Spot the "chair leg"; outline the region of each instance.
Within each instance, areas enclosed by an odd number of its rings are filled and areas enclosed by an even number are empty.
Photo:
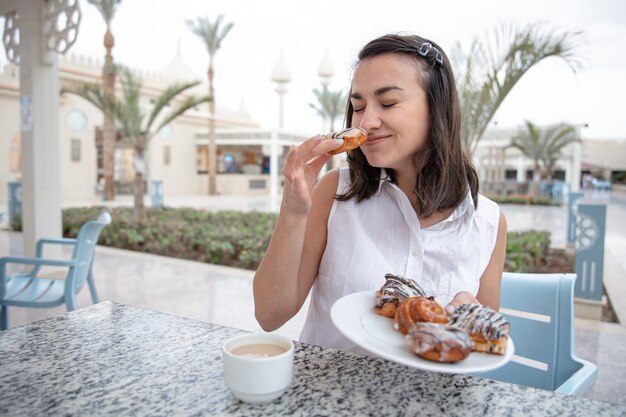
[[[0,306],[0,330],[7,330],[8,328],[8,306],[4,305],[5,306]]]
[[[89,276],[88,274],[87,280],[92,299],[93,303],[96,304],[100,302],[93,277],[92,269],[90,269]]]
[[[71,294],[65,296],[66,307],[68,312],[76,310],[77,306],[75,293],[71,293]]]

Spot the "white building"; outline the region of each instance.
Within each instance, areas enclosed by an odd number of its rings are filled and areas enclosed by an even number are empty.
[[[269,158],[273,145],[277,156],[274,183],[276,193],[281,182],[277,175],[282,163],[278,160],[286,146],[303,141],[304,137],[286,132],[260,128],[247,112],[243,106],[235,111],[218,107],[216,117],[218,132],[218,192],[222,194],[269,193],[272,188],[269,172]],[[182,116],[152,139],[147,154],[147,180],[163,180],[165,195],[199,195],[208,193],[207,154],[208,121],[210,116],[206,105]],[[101,111],[80,97],[70,94],[60,96],[59,119],[60,151],[60,197],[62,201],[97,201],[96,189],[102,170],[101,130],[103,119]],[[19,68],[8,63],[0,73],[0,204],[7,202],[7,183],[21,180],[21,161]],[[191,70],[178,51],[169,65],[155,73],[141,75],[146,106],[170,84],[177,81],[197,80],[201,78]],[[97,82],[101,80],[102,62],[87,58],[70,55],[59,58],[59,75],[61,82],[76,81]],[[134,174],[132,166],[132,150],[119,142],[115,157],[115,177],[118,193],[130,193]],[[208,89],[205,81],[191,91],[196,95],[207,95]]]
[[[512,138],[519,132],[515,129],[506,129],[492,128],[487,130],[484,136],[479,143],[478,148],[474,156],[474,162],[478,170],[481,182],[481,190],[496,193],[510,193],[524,190],[524,184],[532,179],[534,167],[534,162],[522,154],[518,149],[510,147]],[[580,186],[581,175],[589,174],[596,178],[626,183],[626,138],[614,139],[594,139],[584,138],[580,144],[572,144],[563,149],[561,157],[554,167],[553,180],[563,181],[571,185],[576,182]]]

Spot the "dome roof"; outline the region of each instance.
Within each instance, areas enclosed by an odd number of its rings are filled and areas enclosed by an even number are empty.
[[[175,57],[163,68],[157,74],[176,80],[183,81],[202,80],[204,77],[196,73],[189,65],[182,56],[180,39],[177,44],[177,49]]]

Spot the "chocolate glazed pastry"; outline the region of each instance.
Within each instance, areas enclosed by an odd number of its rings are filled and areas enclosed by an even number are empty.
[[[414,280],[389,273],[384,276],[386,280],[381,288],[377,291],[376,296],[375,312],[385,317],[394,318],[398,305],[407,298],[419,296],[425,296],[425,292]]]
[[[446,325],[433,323],[420,322],[413,325],[409,330],[407,337],[411,344],[411,348],[414,353],[423,358],[432,361],[448,363],[456,362],[465,358],[470,354],[472,343],[468,334],[464,331],[458,328]]]
[[[479,304],[463,304],[457,308],[455,312],[449,319],[449,324],[460,328],[468,332],[472,340],[474,351],[501,354],[505,354],[507,344],[510,325],[505,317],[487,306]]]
[[[360,146],[361,146],[367,142],[367,132],[363,128],[357,127],[352,127],[344,130],[330,133],[322,136],[322,140],[333,139],[343,139],[344,141],[343,145],[337,149],[327,152],[329,154],[334,155],[351,150],[355,149]]]

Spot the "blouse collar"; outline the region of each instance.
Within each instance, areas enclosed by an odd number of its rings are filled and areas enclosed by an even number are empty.
[[[460,203],[453,211],[449,217],[441,222],[442,223],[454,220],[464,215],[467,210],[470,215],[475,211],[472,197],[470,188],[468,183],[467,187],[467,191],[464,199]],[[384,183],[392,184],[391,179],[385,168],[381,168],[380,172],[380,176],[378,188],[376,194],[379,194],[382,188]]]

